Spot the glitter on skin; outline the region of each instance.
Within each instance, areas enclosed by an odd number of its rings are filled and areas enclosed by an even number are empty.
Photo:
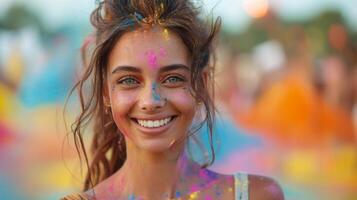
[[[167,28],[166,27],[163,31],[163,36],[166,41],[170,40],[169,39],[169,32]]]

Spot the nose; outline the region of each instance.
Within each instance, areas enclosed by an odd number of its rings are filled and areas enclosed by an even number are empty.
[[[144,90],[141,95],[140,97],[139,104],[140,108],[145,111],[154,111],[160,109],[164,107],[166,102],[166,98],[163,97],[160,92],[157,84],[155,83],[152,84],[144,88]]]

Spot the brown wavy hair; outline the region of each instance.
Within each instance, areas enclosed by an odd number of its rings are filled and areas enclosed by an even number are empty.
[[[81,161],[84,157],[87,168],[87,173],[84,184],[84,191],[89,189],[108,177],[121,168],[126,159],[126,149],[124,137],[113,121],[110,111],[106,109],[103,98],[106,79],[108,56],[116,43],[122,35],[134,29],[140,28],[145,23],[151,25],[158,25],[178,34],[188,49],[192,59],[191,74],[192,94],[197,101],[202,102],[205,110],[205,116],[203,121],[193,134],[206,122],[209,129],[211,157],[210,161],[201,167],[206,167],[212,164],[215,158],[212,140],[215,108],[213,100],[214,93],[213,88],[213,76],[215,61],[215,57],[212,50],[214,38],[218,34],[220,27],[220,17],[207,23],[199,18],[200,9],[188,0],[106,0],[98,2],[98,6],[91,14],[90,20],[95,29],[93,40],[89,46],[87,41],[82,50],[85,68],[84,72],[69,94],[71,95],[78,89],[81,111],[71,127],[77,152]],[[90,150],[90,162],[84,145],[83,134],[85,127],[93,122],[93,137]],[[210,84],[206,84],[202,73],[207,67],[209,78]]]

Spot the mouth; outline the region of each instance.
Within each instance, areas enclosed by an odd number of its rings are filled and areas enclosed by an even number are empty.
[[[154,129],[157,128],[163,127],[171,123],[177,116],[170,116],[165,118],[152,120],[144,119],[131,118],[135,123],[144,128]]]

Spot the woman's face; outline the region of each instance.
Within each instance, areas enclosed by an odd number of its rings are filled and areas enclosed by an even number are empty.
[[[109,57],[109,63],[107,73],[107,81],[108,97],[112,110],[114,120],[119,129],[125,136],[126,142],[130,145],[140,149],[156,152],[161,152],[167,150],[178,141],[182,141],[186,135],[195,113],[196,103],[190,92],[190,56],[186,47],[180,38],[176,34],[157,28],[149,30],[141,29],[126,33],[122,36],[116,44]]]

